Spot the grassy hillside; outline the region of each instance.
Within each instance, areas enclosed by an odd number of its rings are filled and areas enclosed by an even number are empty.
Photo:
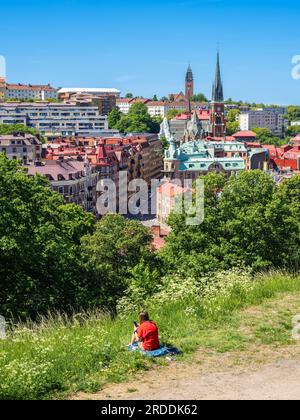
[[[136,314],[129,313],[112,320],[108,315],[95,314],[80,314],[70,319],[58,316],[42,321],[38,324],[20,325],[11,332],[6,340],[0,341],[0,399],[58,398],[79,391],[93,392],[100,389],[105,383],[125,380],[137,371],[151,368],[151,364],[164,363],[164,361],[151,361],[139,355],[128,353],[126,349],[132,329],[132,321],[137,318]],[[236,273],[230,273],[223,276],[212,285],[207,283],[199,294],[190,282],[170,285],[148,301],[147,305],[152,317],[159,324],[162,341],[180,347],[186,357],[200,346],[214,349],[219,352],[245,349],[247,341],[267,343],[292,344],[291,335],[291,317],[297,314],[297,306],[300,301],[300,278],[281,273],[273,273],[253,279],[245,275],[239,283]],[[293,308],[273,308],[271,312],[272,319],[259,320],[252,314],[245,320],[245,313],[239,309],[268,303],[268,299],[282,297],[287,294],[299,297]],[[249,339],[238,327],[241,322],[254,330]]]

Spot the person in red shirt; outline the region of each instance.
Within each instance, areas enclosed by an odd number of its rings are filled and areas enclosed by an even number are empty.
[[[139,325],[135,324],[131,345],[133,345],[138,341],[139,346],[142,350],[149,351],[153,351],[159,349],[160,347],[158,328],[154,322],[150,320],[148,312],[141,312],[139,319]]]

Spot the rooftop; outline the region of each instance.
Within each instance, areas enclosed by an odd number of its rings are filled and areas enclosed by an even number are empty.
[[[56,91],[56,89],[52,87],[48,84],[49,85],[35,85],[27,84],[29,85],[23,84],[6,84],[6,88],[8,89],[19,90],[39,90],[52,91]]]
[[[114,88],[63,88],[58,91],[59,94],[68,93],[114,93],[119,95],[121,92],[118,90]]]
[[[246,131],[247,130],[243,131],[240,131],[234,134],[233,137],[238,138],[238,137],[241,138],[257,137],[257,134],[255,132],[251,131]]]

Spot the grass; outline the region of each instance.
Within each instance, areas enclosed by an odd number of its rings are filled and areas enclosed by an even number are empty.
[[[107,383],[124,381],[133,376],[136,372],[149,369],[155,364],[165,364],[160,360],[150,360],[134,353],[128,353],[126,349],[132,329],[132,321],[137,318],[135,314],[124,319],[118,318],[113,320],[106,314],[85,314],[68,319],[58,316],[47,319],[38,324],[19,325],[5,340],[0,341],[0,399],[39,399],[62,398],[78,391],[93,392],[99,390]],[[291,345],[291,318],[300,312],[300,277],[292,277],[283,273],[271,273],[257,279],[250,291],[244,293],[236,289],[234,293],[222,295],[203,304],[200,300],[194,305],[192,313],[185,310],[191,303],[183,300],[151,306],[151,315],[157,322],[160,328],[162,341],[177,346],[183,351],[185,359],[199,347],[221,353],[232,351],[243,352],[252,345]],[[285,304],[285,296],[289,297],[289,303]],[[135,392],[132,388],[127,392]]]

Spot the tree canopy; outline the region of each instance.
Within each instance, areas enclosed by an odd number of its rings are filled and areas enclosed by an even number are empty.
[[[29,177],[17,161],[10,161],[4,154],[0,154],[0,206],[1,210],[0,229],[0,292],[1,310],[3,315],[11,313],[21,316],[32,316],[55,308],[67,311],[72,306],[76,307],[78,302],[79,272],[79,261],[78,254],[81,235],[90,231],[93,225],[93,217],[76,205],[65,205],[62,196],[52,191],[51,187],[46,178],[39,176]]]
[[[197,93],[199,94],[196,94],[191,97],[191,101],[196,102],[203,102],[207,103],[209,102],[206,96],[202,93]]]
[[[299,247],[300,237],[300,225],[299,221],[300,207],[300,197],[299,193],[300,181],[299,175],[277,186],[269,175],[259,171],[241,173],[226,180],[225,176],[218,174],[210,174],[205,177],[205,220],[200,226],[186,226],[185,215],[172,214],[168,220],[173,231],[168,238],[166,247],[163,254],[170,271],[174,270],[179,271],[186,275],[202,275],[206,272],[240,266],[247,266],[255,270],[269,269],[273,267],[280,267],[298,271],[300,259]]]
[[[109,115],[109,120],[110,128],[114,128],[119,130],[120,132],[125,133],[137,132],[140,133],[159,133],[160,129],[160,122],[156,118],[152,118],[148,112],[148,109],[145,104],[138,102],[131,106],[127,115],[124,115],[113,109]]]
[[[65,204],[62,196],[54,192],[46,178],[39,176],[30,177],[17,161],[9,160],[4,154],[0,154],[0,206],[1,210],[0,229],[0,295],[1,315],[9,317],[17,317],[22,319],[33,318],[51,311],[71,312],[96,306],[114,309],[117,298],[121,296],[130,281],[130,270],[142,261],[151,259],[151,245],[152,237],[149,230],[137,222],[127,220],[119,215],[107,215],[96,224],[93,215],[84,211],[81,207],[73,204]]]
[[[22,124],[0,124],[0,135],[10,135],[16,133],[26,133],[31,134],[37,136],[39,135],[39,131],[33,128],[28,127]]]
[[[285,139],[283,140],[275,136],[272,132],[272,131],[266,128],[258,127],[259,128],[254,128],[251,130],[257,134],[257,139],[261,144],[265,144],[272,145],[279,147],[287,143]]]

